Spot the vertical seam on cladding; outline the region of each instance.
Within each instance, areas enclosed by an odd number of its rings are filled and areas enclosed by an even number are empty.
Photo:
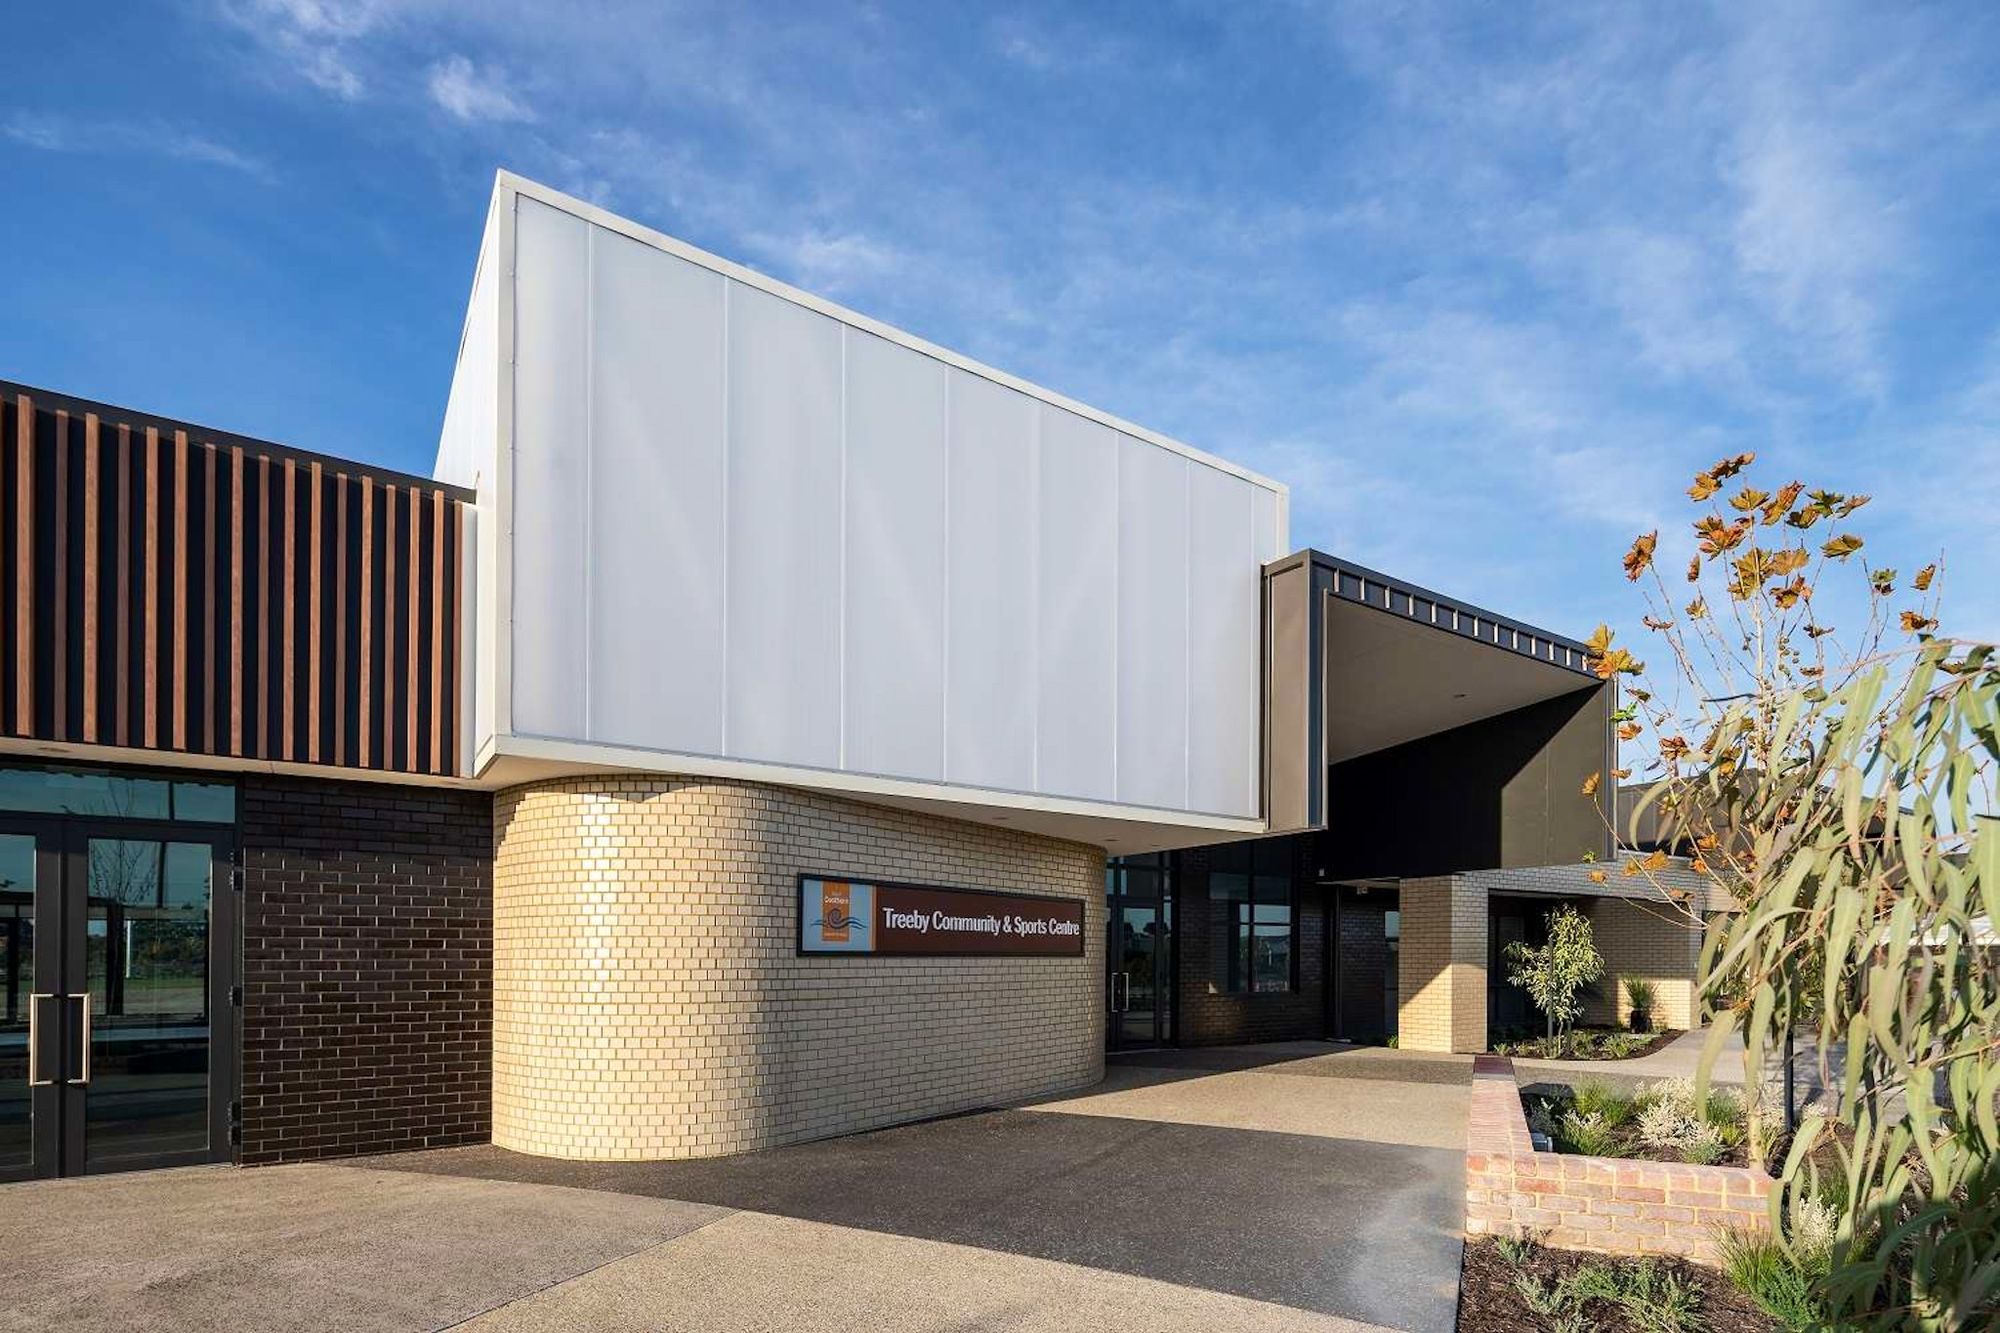
[[[952,514],[951,505],[951,437],[952,369],[947,365],[939,362],[942,379],[940,440],[942,461],[940,481],[942,516],[942,576],[939,594],[941,642],[940,647],[940,736],[939,768],[940,782],[950,782],[950,747],[951,713],[950,709],[951,631]]]
[[[731,390],[731,339],[732,279],[722,278],[720,392],[722,451],[720,478],[719,605],[720,609],[719,752],[729,756],[730,656],[730,472],[735,453],[732,435]]]
[[[1192,636],[1193,520],[1192,507],[1193,463],[1183,458],[1181,462],[1183,499],[1181,540],[1183,545],[1183,705],[1182,810],[1191,809],[1192,731]]]
[[[1030,619],[1030,661],[1034,675],[1030,687],[1031,789],[1041,792],[1040,756],[1043,664],[1041,654],[1042,589],[1041,584],[1042,555],[1040,542],[1042,522],[1041,459],[1043,443],[1043,405],[1029,398],[1031,435],[1028,511],[1029,515]]]
[[[1111,519],[1112,547],[1111,552],[1113,601],[1111,623],[1113,631],[1110,657],[1112,673],[1111,712],[1112,733],[1111,738],[1112,800],[1121,800],[1120,717],[1122,697],[1121,660],[1122,623],[1125,606],[1125,591],[1122,580],[1122,540],[1124,523],[1122,492],[1124,450],[1121,436],[1114,431],[1110,435],[1113,457]]]
[[[586,254],[583,380],[584,416],[584,444],[582,466],[582,524],[578,540],[586,555],[579,560],[580,594],[583,616],[581,689],[583,713],[583,736],[595,739],[594,714],[594,602],[592,596],[591,560],[588,555],[594,532],[594,503],[593,484],[594,466],[596,377],[594,364],[595,260],[597,228],[586,222]]]
[[[836,767],[845,772],[847,767],[847,697],[848,543],[848,423],[849,327],[843,322],[838,325],[840,333],[839,404],[839,448],[837,641],[836,654],[838,682]]]
[[[1252,817],[1259,813],[1262,763],[1262,741],[1265,724],[1265,670],[1269,655],[1265,640],[1268,631],[1265,614],[1267,597],[1257,530],[1258,489],[1253,486],[1248,489],[1249,520],[1247,528],[1255,590],[1256,619],[1258,623],[1257,658],[1251,671],[1252,691],[1250,723],[1246,738],[1247,756],[1247,789],[1238,793],[1245,803],[1243,807]]]

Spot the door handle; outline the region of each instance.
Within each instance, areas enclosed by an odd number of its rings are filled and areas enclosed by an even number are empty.
[[[29,997],[28,1050],[28,1065],[27,1082],[29,1087],[52,1086],[56,1080],[40,1077],[40,1018],[42,1002],[57,999],[55,993],[31,993]]]
[[[1130,977],[1128,973],[1121,972],[1118,977],[1123,983],[1123,1002],[1119,1007],[1119,1013],[1126,1013],[1130,1011]]]
[[[67,997],[80,1003],[81,1020],[80,1027],[81,1035],[80,1076],[65,1080],[69,1085],[87,1086],[91,1081],[92,1029],[91,995],[88,991]]]

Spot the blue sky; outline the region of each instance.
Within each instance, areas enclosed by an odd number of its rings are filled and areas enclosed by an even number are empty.
[[[1685,477],[1724,453],[1755,449],[1784,474],[1878,496],[1863,531],[1905,569],[1945,549],[1947,628],[2000,635],[2000,13],[1989,6],[1112,4],[1027,6],[339,0],[184,0],[180,3],[17,7],[0,110],[0,243],[11,281],[0,329],[0,375],[406,469],[429,471],[493,169],[503,164],[1018,374],[1274,475],[1293,486],[1293,537],[1571,634],[1638,616],[1616,560],[1635,531],[1664,524],[1663,561],[1683,551]]]

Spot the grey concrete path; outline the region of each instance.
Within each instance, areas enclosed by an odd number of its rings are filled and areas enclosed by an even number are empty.
[[[713,1333],[889,1333],[897,1330],[1050,1333],[1116,1329],[1251,1333],[1390,1333],[1373,1325],[1182,1285],[986,1250],[741,1211],[690,1234],[487,1313],[462,1326],[469,1333]]]
[[[1549,1082],[1569,1084],[1597,1081],[1628,1087],[1670,1079],[1694,1077],[1710,1030],[1704,1028],[1685,1032],[1663,1048],[1644,1056],[1623,1060],[1564,1060],[1514,1059],[1516,1078],[1523,1086]],[[1827,1093],[1813,1041],[1802,1032],[1795,1043],[1794,1072],[1799,1108],[1803,1110]],[[1724,1038],[1711,1073],[1712,1082],[1722,1086],[1741,1087],[1745,1084],[1742,1037],[1731,1031]],[[1782,1052],[1771,1052],[1764,1063],[1763,1084],[1775,1093],[1783,1073]]]
[[[476,1147],[336,1164],[240,1170],[217,1168],[0,1187],[0,1329],[434,1330],[878,1330],[1235,1329],[1338,1333],[1385,1328],[1442,1333],[1453,1326],[1460,1248],[1463,1120],[1470,1061],[1311,1045],[1120,1056],[1102,1086],[1083,1095],[726,1159],[656,1164],[568,1164]]]
[[[1379,1144],[1464,1151],[1471,1057],[1404,1053],[1389,1049],[1310,1042],[1250,1047],[1153,1052],[1113,1058],[1104,1081],[1081,1095],[1034,1103],[1029,1110],[1345,1138]]]
[[[531,1185],[418,1177],[400,1172],[309,1165],[259,1168],[203,1167],[0,1186],[0,1330],[256,1330],[260,1333],[375,1333],[443,1328],[604,1264],[687,1233],[726,1214],[715,1207]]]

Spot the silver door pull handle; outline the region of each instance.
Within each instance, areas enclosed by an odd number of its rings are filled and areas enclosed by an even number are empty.
[[[40,1077],[40,1061],[39,1018],[42,1001],[57,999],[54,993],[31,993],[29,997],[28,1058],[27,1082],[29,1087],[54,1085],[54,1079]]]
[[[92,1029],[92,1019],[91,996],[89,992],[69,997],[81,1002],[81,1075],[67,1080],[70,1085],[87,1086],[91,1081]]]

